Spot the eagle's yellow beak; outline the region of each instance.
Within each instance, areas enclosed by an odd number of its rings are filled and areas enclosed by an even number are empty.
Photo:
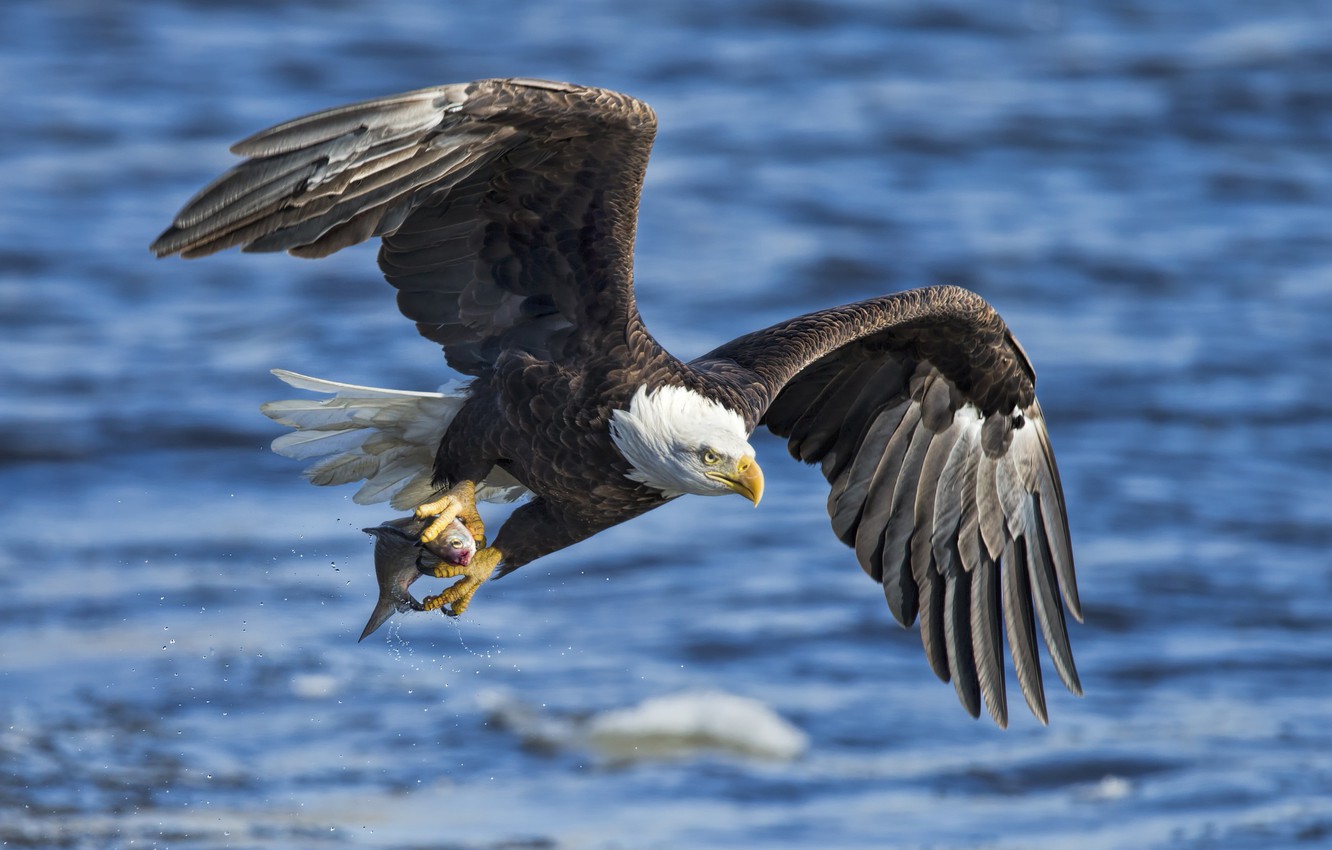
[[[754,458],[743,457],[738,460],[732,473],[713,472],[709,474],[730,489],[748,499],[757,507],[761,499],[764,488],[764,477],[761,469]]]

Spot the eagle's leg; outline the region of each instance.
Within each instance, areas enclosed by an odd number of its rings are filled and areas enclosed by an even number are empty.
[[[450,606],[446,613],[450,616],[459,616],[465,611],[476,591],[489,578],[503,558],[501,551],[494,547],[488,547],[477,551],[468,564],[464,566],[451,565],[442,563],[430,569],[422,569],[425,573],[440,578],[459,577],[458,581],[437,595],[426,597],[421,603],[423,610],[435,610],[446,605]]]
[[[421,544],[429,544],[437,538],[455,518],[460,518],[476,540],[478,547],[485,547],[485,533],[483,524],[475,504],[475,483],[470,480],[464,480],[443,493],[438,499],[418,506],[415,511],[416,518],[424,520],[433,517],[433,521],[421,532],[420,538]]]

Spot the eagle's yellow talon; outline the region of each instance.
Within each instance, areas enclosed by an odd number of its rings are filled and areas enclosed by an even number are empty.
[[[455,518],[460,518],[476,540],[479,546],[484,546],[484,527],[475,505],[475,484],[471,481],[464,481],[451,488],[435,500],[418,506],[415,510],[416,518],[423,520],[433,518],[429,525],[420,533],[421,544],[429,544],[438,538]]]
[[[451,616],[458,616],[466,610],[472,598],[481,585],[490,577],[502,559],[500,551],[492,547],[478,550],[468,565],[460,566],[441,564],[431,570],[431,574],[439,578],[460,577],[458,581],[438,594],[427,597],[421,603],[425,610],[434,610],[449,606],[445,613]]]
[[[442,494],[439,498],[434,501],[421,504],[415,508],[415,514],[417,518],[423,520],[441,514],[451,507],[456,501],[453,495],[452,489]]]
[[[426,611],[432,611],[442,607],[445,603],[441,594],[426,597],[421,602],[421,610]]]
[[[430,568],[425,568],[420,571],[436,578],[448,578],[460,576],[465,574],[466,567],[459,566],[443,563]]]

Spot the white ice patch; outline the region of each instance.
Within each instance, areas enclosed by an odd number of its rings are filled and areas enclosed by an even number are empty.
[[[324,699],[332,696],[341,690],[342,682],[333,675],[316,673],[295,674],[290,683],[292,692],[297,696],[307,699]]]
[[[1133,792],[1133,785],[1129,779],[1114,775],[1107,775],[1098,782],[1083,791],[1082,796],[1086,799],[1098,802],[1115,802],[1123,799]]]
[[[753,699],[716,691],[699,691],[651,698],[633,707],[609,711],[594,716],[588,723],[588,734],[593,745],[607,755],[621,760],[667,756],[705,749],[724,750],[760,758],[786,760],[798,757],[808,748],[807,736],[763,703]]]
[[[518,735],[527,745],[547,749],[592,749],[610,761],[629,761],[680,758],[708,751],[719,751],[758,759],[789,760],[801,755],[808,749],[808,736],[760,701],[718,691],[687,692],[651,698],[631,707],[609,710],[584,718],[546,713],[503,692],[489,691],[479,694],[477,699],[492,721]]]

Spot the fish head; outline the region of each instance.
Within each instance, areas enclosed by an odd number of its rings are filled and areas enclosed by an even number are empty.
[[[446,563],[455,566],[467,566],[476,551],[476,540],[463,522],[455,518],[437,538],[425,546],[429,551]]]

